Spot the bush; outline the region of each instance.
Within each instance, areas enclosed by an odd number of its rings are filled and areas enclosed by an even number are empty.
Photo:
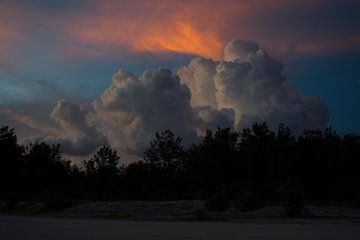
[[[15,207],[18,202],[18,198],[17,194],[12,192],[13,193],[11,193],[4,197],[4,199],[6,206],[7,209],[11,209],[15,208]]]
[[[234,202],[234,207],[242,211],[248,211],[256,209],[261,207],[262,205],[259,196],[256,192],[250,191],[245,191],[243,192],[238,194]]]
[[[193,211],[193,214],[196,219],[206,219],[208,216],[205,210],[203,209],[200,209]]]
[[[360,203],[360,180],[349,180],[347,181],[342,183],[335,187],[332,191],[333,192],[332,197],[337,200],[341,200],[343,201],[345,200],[350,201],[354,201],[358,203]]]
[[[44,204],[45,208],[45,210],[61,210],[72,206],[76,203],[72,197],[65,193],[60,190],[54,190],[52,191],[47,191],[43,192],[40,194],[35,198],[35,202],[39,202]]]
[[[229,209],[230,208],[230,204],[223,193],[216,193],[205,202],[205,208],[209,211],[216,212],[221,211],[225,211]]]
[[[278,191],[282,201],[282,206],[284,210],[286,216],[291,217],[300,217],[304,213],[305,207],[305,199],[304,188],[302,184],[296,181],[288,180],[279,187]]]

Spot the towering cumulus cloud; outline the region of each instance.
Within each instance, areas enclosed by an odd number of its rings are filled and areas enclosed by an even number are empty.
[[[176,75],[166,68],[146,71],[139,77],[120,69],[112,78],[112,83],[99,98],[92,103],[94,110],[92,117],[94,126],[89,124],[86,118],[88,113],[80,109],[78,104],[62,101],[58,102],[51,115],[69,135],[73,139],[71,143],[84,141],[85,146],[79,149],[85,150],[89,146],[96,146],[107,141],[122,152],[135,155],[141,154],[153,137],[155,132],[170,129],[182,137],[187,144],[193,141],[207,129],[213,129],[218,126],[239,129],[249,126],[255,122],[266,121],[274,128],[283,123],[291,128],[297,134],[305,128],[324,128],[328,126],[328,113],[327,106],[317,97],[305,96],[289,84],[282,72],[283,67],[282,63],[272,58],[254,42],[235,39],[226,45],[223,61],[215,61],[210,59],[198,58],[193,59],[190,64],[179,69]]]
[[[292,87],[288,82],[282,72],[283,67],[282,63],[272,58],[254,42],[235,39],[227,44],[224,51],[224,61],[215,61],[199,58],[195,59],[187,66],[180,69],[179,74],[181,81],[188,85],[193,95],[191,102],[193,107],[206,106],[210,106],[220,111],[226,109],[235,111],[235,127],[239,129],[246,127],[257,121],[267,121],[271,127],[276,127],[279,123],[283,123],[288,126],[296,132],[302,131],[305,128],[325,128],[328,124],[328,113],[327,106],[317,97],[305,96]]]
[[[112,78],[112,85],[102,94],[101,98],[93,103],[95,109],[101,126],[104,131],[114,145],[120,147],[126,147],[126,150],[136,153],[142,153],[144,148],[154,136],[154,133],[166,129],[171,129],[185,139],[191,141],[195,139],[196,135],[193,129],[193,123],[194,119],[193,112],[190,102],[191,93],[188,87],[180,83],[179,77],[173,75],[169,69],[162,68],[155,70],[145,71],[139,78],[123,70],[118,71]]]

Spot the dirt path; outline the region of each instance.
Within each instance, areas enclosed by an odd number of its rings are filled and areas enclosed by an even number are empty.
[[[34,239],[38,240],[47,239],[65,240],[98,239],[102,240],[115,239],[125,239],[129,240],[146,239],[156,240],[187,239],[205,240],[209,239],[224,240],[247,239],[245,240],[274,239],[278,240],[285,239],[307,239],[318,240],[322,239],[331,240],[340,239],[338,240],[360,239],[360,223],[353,222],[342,220],[272,220],[257,220],[245,223],[226,223],[204,222],[156,222],[134,221],[95,219],[79,219],[40,217],[17,216],[0,216],[0,239],[13,240],[29,240]]]

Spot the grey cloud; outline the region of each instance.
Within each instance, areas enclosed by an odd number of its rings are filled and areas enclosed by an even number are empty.
[[[234,39],[227,44],[224,50],[224,60],[227,61],[234,61],[238,59],[247,60],[252,57],[258,52],[259,48],[258,44],[256,42],[250,41],[246,41],[238,39]]]
[[[93,103],[99,122],[103,130],[116,146],[136,153],[142,153],[149,142],[154,137],[154,133],[167,129],[171,129],[177,134],[183,137],[185,141],[191,142],[196,136],[195,132],[192,125],[194,120],[193,111],[190,102],[191,95],[187,85],[181,84],[178,77],[172,75],[171,70],[165,68],[161,68],[156,70],[145,71],[140,77],[135,77],[134,75],[123,70],[118,71],[112,78],[112,85],[102,94],[101,98]]]
[[[210,106],[196,106],[198,107],[194,107],[194,112],[197,118],[197,122],[194,126],[200,136],[204,134],[206,130],[214,130],[218,127],[232,127],[234,126],[235,118],[235,111],[231,108],[223,108],[219,110],[214,108]]]
[[[59,100],[50,115],[60,126],[65,133],[66,137],[58,138],[52,138],[46,139],[50,142],[57,143],[61,144],[63,150],[66,154],[73,155],[88,155],[94,151],[100,146],[107,143],[106,138],[100,133],[98,131],[95,126],[89,124],[89,122],[87,119],[87,112],[81,109],[80,105],[76,103],[71,102],[64,100]]]

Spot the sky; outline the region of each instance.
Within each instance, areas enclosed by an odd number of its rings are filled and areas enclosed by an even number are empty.
[[[272,127],[283,121],[297,132],[305,128],[323,128],[330,125],[339,133],[360,132],[360,70],[360,1],[350,0],[252,0],[152,0],[64,0],[60,1],[44,0],[0,0],[0,124],[9,125],[15,128],[20,140],[25,141],[40,139],[62,144],[64,152],[72,156],[83,157],[102,144],[110,144],[124,154],[135,155],[141,154],[155,132],[171,128],[184,137],[184,143],[194,141],[208,128],[228,125],[238,129],[249,126],[252,122],[267,120]]]

